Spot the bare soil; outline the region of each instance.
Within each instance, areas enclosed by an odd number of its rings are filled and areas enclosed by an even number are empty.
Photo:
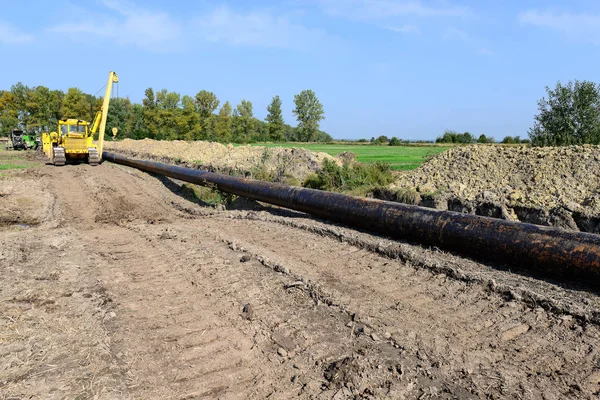
[[[400,190],[410,189],[416,191],[410,198],[415,202],[425,206],[493,217],[596,233],[600,233],[600,183],[597,178],[600,173],[600,146],[580,146],[539,148],[524,146],[473,145],[452,148],[445,152],[435,156],[416,170],[400,175],[395,183],[388,188],[387,198]]]
[[[320,221],[301,214],[250,202],[236,210],[219,211],[183,199],[178,183],[106,162],[97,168],[86,165],[49,166],[7,173],[0,181],[0,399],[42,398],[47,399],[228,399],[277,398],[337,399],[358,398],[441,399],[594,399],[600,394],[600,302],[597,294],[579,283],[553,282],[514,273],[520,267],[500,268]]]
[[[158,141],[150,139],[138,140],[126,139],[122,141],[105,143],[105,150],[117,152],[131,156],[182,164],[217,172],[238,174],[259,179],[285,183],[295,185],[299,185],[311,174],[321,169],[324,160],[329,159],[341,163],[341,161],[325,153],[317,152],[301,148],[289,148],[277,147],[271,148],[247,145],[243,146],[224,145],[216,142],[196,141],[191,142],[181,141]]]

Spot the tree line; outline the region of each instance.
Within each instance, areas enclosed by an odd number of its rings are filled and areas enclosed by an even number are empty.
[[[118,128],[120,138],[170,140],[206,140],[224,142],[289,141],[332,141],[331,136],[320,130],[320,123],[325,117],[323,107],[313,90],[305,90],[294,96],[294,107],[292,111],[297,120],[297,126],[293,127],[284,121],[282,107],[283,103],[279,96],[274,96],[267,108],[267,115],[264,121],[255,117],[252,102],[244,99],[234,108],[228,100],[223,105],[214,93],[202,89],[193,97],[164,89],[157,91],[147,88],[141,103],[133,103],[127,98],[111,98],[107,119],[107,129]],[[4,133],[17,128],[37,133],[55,131],[60,118],[77,118],[91,122],[102,104],[102,98],[85,93],[77,88],[71,88],[66,92],[50,89],[44,86],[28,87],[19,82],[8,90],[0,90],[0,132]]]

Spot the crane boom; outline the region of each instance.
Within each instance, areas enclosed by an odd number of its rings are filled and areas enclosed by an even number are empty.
[[[92,130],[93,135],[98,128],[97,124],[99,119],[99,127],[98,148],[98,152],[101,159],[102,155],[105,130],[109,104],[111,95],[112,88],[112,84],[118,82],[118,77],[115,72],[111,71],[109,74],[108,82],[106,88],[105,95],[103,101],[102,109],[98,113],[94,119]]]

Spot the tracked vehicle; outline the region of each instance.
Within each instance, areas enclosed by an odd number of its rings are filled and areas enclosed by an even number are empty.
[[[47,157],[51,159],[54,165],[59,166],[63,166],[69,161],[81,161],[89,163],[91,165],[99,165],[101,158],[108,110],[113,83],[118,82],[118,78],[115,72],[110,71],[102,107],[97,113],[92,124],[83,120],[71,118],[65,118],[58,121],[58,132],[42,133],[42,148]],[[93,140],[94,135],[99,132],[97,145]]]

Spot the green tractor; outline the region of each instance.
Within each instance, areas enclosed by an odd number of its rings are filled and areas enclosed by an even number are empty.
[[[36,150],[39,146],[39,140],[36,139],[35,135],[30,135],[18,129],[14,129],[9,135],[9,141],[5,148],[8,150],[12,149],[15,150],[26,150],[31,149]]]

